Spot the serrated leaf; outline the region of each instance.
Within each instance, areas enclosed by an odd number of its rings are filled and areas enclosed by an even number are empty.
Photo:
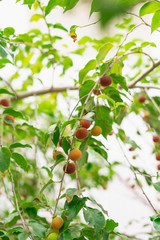
[[[113,220],[112,219],[108,219],[107,218],[106,223],[105,229],[108,231],[112,232],[119,224]]]
[[[24,148],[29,147],[27,148],[32,148],[32,146],[28,144],[16,143],[12,144],[11,144],[9,148],[11,149],[16,148]]]
[[[25,171],[26,171],[27,166],[27,162],[23,156],[21,154],[14,152],[13,154],[12,152],[12,157],[15,161],[17,164],[18,165]]]
[[[103,45],[99,50],[99,52],[96,57],[97,63],[100,64],[104,59],[113,46],[113,44],[109,43],[107,43]]]
[[[160,27],[160,10],[156,12],[155,13],[153,16],[151,26],[151,33],[152,33],[157,29]]]
[[[8,91],[9,90],[3,89],[1,87],[0,92],[0,94],[6,94],[11,95],[15,97],[17,96],[15,94]]]
[[[0,172],[4,173],[9,167],[10,164],[10,160],[11,154],[8,148],[4,147],[0,148]]]
[[[155,1],[151,1],[146,3],[141,7],[139,14],[141,17],[147,14],[155,13],[156,11],[160,10],[160,2]]]
[[[79,71],[79,83],[81,84],[84,78],[90,70],[96,69],[95,68],[97,64],[96,60],[93,59],[91,60],[86,64],[84,68]]]
[[[83,214],[84,214],[85,221],[89,223],[89,225],[93,226],[97,234],[101,229],[103,229],[105,225],[105,219],[103,215],[99,210],[88,207],[87,206],[86,210],[83,210]]]

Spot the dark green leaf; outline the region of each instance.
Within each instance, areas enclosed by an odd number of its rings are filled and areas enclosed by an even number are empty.
[[[84,206],[87,199],[86,197],[82,198],[77,197],[79,196],[74,196],[72,201],[69,203],[68,204],[66,200],[64,207],[65,211],[65,212],[67,216],[68,221],[72,220],[79,212]]]
[[[64,137],[62,141],[62,147],[65,153],[68,155],[68,150],[70,149],[71,145],[68,141],[68,138],[66,137]]]
[[[160,2],[155,1],[151,1],[146,3],[141,7],[139,14],[141,16],[145,16],[143,15],[154,13],[159,10],[160,10]]]
[[[28,144],[16,143],[10,145],[10,149],[17,148],[24,148],[29,147],[27,148],[32,148],[32,146]]]
[[[113,73],[111,75],[112,79],[115,84],[119,84],[121,87],[127,91],[128,91],[128,90],[125,78],[119,74]]]
[[[16,95],[15,94],[8,91],[9,90],[3,89],[1,88],[0,90],[0,94],[8,94],[16,97]]]
[[[97,234],[101,229],[103,229],[105,226],[105,219],[103,215],[99,210],[88,207],[85,209],[87,210],[83,210],[84,217],[86,222],[90,223],[88,224],[94,227]]]
[[[12,157],[19,166],[25,171],[26,171],[27,165],[27,161],[25,159],[21,154],[14,152],[13,154],[12,152]]]
[[[157,182],[153,184],[154,188],[159,192],[160,192],[160,182]]]
[[[75,188],[70,188],[66,190],[67,203],[68,202],[70,202],[73,198],[73,196],[78,195],[79,195],[86,190],[78,190]]]
[[[53,142],[56,147],[57,147],[57,145],[59,141],[61,128],[61,124],[62,123],[58,122],[55,128],[52,136],[53,136],[52,142]]]
[[[26,119],[24,115],[22,113],[11,108],[8,108],[4,110],[3,114],[8,114],[12,116],[17,118]]]
[[[160,232],[160,218],[157,218],[153,220],[153,225],[155,229],[159,232]]]
[[[91,80],[87,80],[89,81],[86,81],[83,83],[79,92],[79,98],[81,98],[86,95],[91,91],[95,84],[95,82]],[[85,97],[81,100],[82,104],[84,104],[85,100],[86,100],[87,96]]]
[[[4,173],[9,167],[10,164],[10,160],[11,154],[8,148],[4,147],[0,148],[0,172]]]
[[[115,230],[114,229],[118,226],[118,223],[111,219],[107,219],[106,222],[105,230],[106,228],[106,230],[111,232]]]
[[[96,60],[93,59],[91,60],[86,64],[84,68],[79,71],[79,83],[81,84],[84,78],[89,71],[95,69],[96,65],[97,65]]]

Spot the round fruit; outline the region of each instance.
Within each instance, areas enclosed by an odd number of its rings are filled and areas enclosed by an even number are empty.
[[[157,167],[158,170],[160,170],[160,164],[158,164]]]
[[[70,174],[74,173],[76,169],[76,165],[73,163],[67,163],[69,164],[65,164],[63,168],[63,170],[66,172],[64,173]]]
[[[74,161],[76,161],[80,159],[82,155],[82,153],[79,149],[76,149],[72,150],[69,154],[69,158]]]
[[[63,225],[64,223],[62,218],[60,217],[56,217],[52,220],[51,224],[52,228],[56,229],[60,229]]]
[[[62,137],[59,141],[59,146],[62,147],[62,143],[63,139]],[[69,139],[68,140],[68,141],[71,145],[71,140]]]
[[[90,127],[91,123],[90,121],[86,119],[82,119],[80,122],[80,125],[85,128],[88,129]]]
[[[138,101],[141,103],[144,103],[146,101],[146,97],[142,95],[138,97]]]
[[[94,95],[100,95],[101,93],[99,89],[94,89],[93,91]]]
[[[158,154],[156,154],[156,160],[159,161],[160,161],[160,155]]]
[[[10,101],[7,99],[1,99],[0,102],[1,105],[7,107],[11,106],[10,105]]]
[[[10,115],[5,115],[4,118],[5,119],[7,120],[8,119],[12,121],[13,124],[14,122],[14,117]],[[10,124],[5,121],[4,120],[4,124],[10,126],[12,124]]]
[[[153,142],[158,143],[156,142],[160,142],[160,137],[158,136],[153,136]]]
[[[52,233],[48,235],[47,240],[58,240],[59,239],[59,235],[56,233]]]
[[[88,130],[86,128],[82,127],[82,128],[77,129],[75,134],[77,139],[83,139],[87,137],[88,135]]]
[[[100,84],[105,87],[106,86],[107,86],[111,85],[112,81],[112,78],[109,76],[104,76],[100,78]]]
[[[102,128],[98,126],[94,126],[91,130],[91,134],[94,136],[99,136],[102,132]]]
[[[56,160],[56,156],[60,154],[63,155],[65,155],[60,151],[55,151],[57,152],[53,152],[53,159]]]
[[[144,114],[144,118],[148,118],[150,114],[148,111],[145,111]]]

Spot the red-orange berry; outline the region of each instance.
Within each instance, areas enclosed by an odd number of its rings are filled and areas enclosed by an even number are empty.
[[[160,164],[158,164],[157,167],[158,170],[160,170]]]
[[[10,105],[10,101],[7,99],[1,99],[0,102],[1,105],[7,107],[11,106]]]
[[[82,127],[82,128],[77,129],[75,134],[77,139],[85,139],[88,135],[88,130],[86,128]]]
[[[99,89],[94,89],[93,91],[94,95],[100,95],[101,93]]]
[[[159,161],[160,161],[160,155],[158,154],[156,154],[156,160]]]
[[[82,152],[78,149],[73,149],[75,150],[71,150],[71,152],[69,154],[69,158],[74,161],[76,161],[80,159],[82,155]]]
[[[153,136],[153,142],[158,143],[156,142],[160,142],[160,137],[158,136]]]
[[[144,103],[146,101],[146,97],[142,95],[138,97],[138,101],[141,103]]]
[[[111,77],[107,75],[108,76],[104,76],[100,78],[100,84],[105,87],[106,86],[107,86],[111,85],[112,81],[112,78]]]
[[[91,123],[90,121],[86,119],[82,119],[80,122],[80,125],[85,128],[88,129],[90,127]]]
[[[67,163],[69,164],[65,164],[63,168],[63,170],[66,172],[64,173],[70,174],[74,173],[76,169],[76,165],[73,163]]]
[[[52,228],[56,229],[60,229],[63,225],[64,223],[62,218],[60,217],[56,217],[52,220],[51,224]]]

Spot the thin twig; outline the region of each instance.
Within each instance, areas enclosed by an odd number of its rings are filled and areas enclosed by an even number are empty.
[[[130,167],[130,168],[132,171],[135,177],[137,183],[142,192],[149,204],[156,214],[158,214],[157,210],[156,210],[148,197],[145,192],[143,188],[139,182],[138,178],[135,172],[133,167],[124,151],[122,147],[120,141],[119,143],[119,139],[117,139],[117,141],[121,149],[121,151],[122,151],[124,156],[128,163]]]
[[[22,222],[23,227],[26,231],[27,230],[24,220],[19,208],[18,201],[15,191],[14,184],[14,182],[12,174],[10,168],[8,170],[11,180],[12,186],[12,190],[15,200],[17,211],[19,215]]]

